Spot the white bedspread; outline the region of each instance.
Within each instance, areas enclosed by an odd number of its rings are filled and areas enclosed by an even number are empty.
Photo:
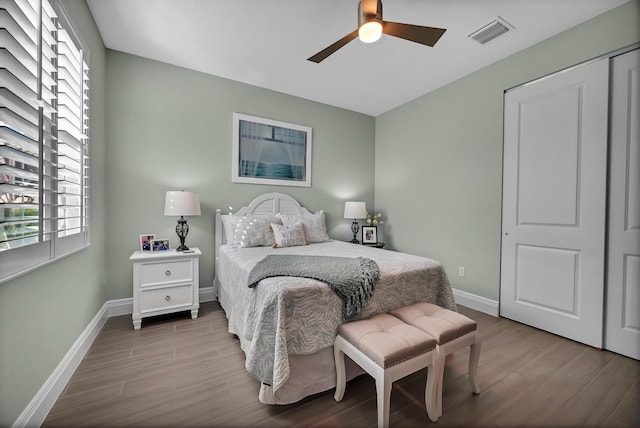
[[[380,277],[370,302],[359,317],[366,318],[399,307],[422,301],[434,303],[452,310],[456,309],[452,291],[445,272],[438,262],[422,257],[338,241],[331,241],[303,246],[273,249],[269,247],[235,248],[225,244],[220,249],[216,278],[219,286],[218,296],[229,320],[229,331],[238,336],[246,356],[246,370],[260,381],[271,386],[275,392],[289,379],[289,365],[288,356],[310,354],[333,345],[338,326],[342,323],[342,302],[325,283],[311,279],[284,277],[268,278],[263,280],[254,288],[248,288],[248,276],[254,265],[268,254],[297,254],[371,258],[379,265]]]

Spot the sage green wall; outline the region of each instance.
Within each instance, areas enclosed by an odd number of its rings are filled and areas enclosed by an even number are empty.
[[[168,238],[175,247],[178,241],[174,230],[177,218],[163,216],[165,191],[182,189],[199,192],[203,215],[187,219],[190,227],[186,245],[200,248],[203,253],[200,266],[200,287],[212,287],[214,268],[214,217],[216,209],[239,208],[261,193],[277,191],[287,193],[312,210],[325,209],[330,236],[337,238],[348,238],[349,224],[342,218],[344,201],[356,199],[373,203],[374,163],[374,118],[368,116],[213,76],[119,52],[108,50],[107,57],[108,170],[107,243],[108,289],[106,299],[130,298],[132,294],[132,267],[128,258],[138,247],[138,235],[145,233],[155,233],[157,237]],[[313,127],[312,187],[308,188],[231,183],[232,112],[247,114]]]
[[[71,17],[90,49],[91,85],[91,178],[92,182],[91,205],[91,225],[92,245],[87,249],[4,284],[0,285],[0,427],[11,426],[37,393],[59,363],[105,302],[104,289],[105,279],[105,217],[106,171],[105,167],[106,151],[104,98],[105,94],[105,51],[103,43],[84,0],[71,0],[65,2]]]
[[[634,0],[611,11],[384,114],[377,117],[375,127],[376,152],[375,205],[386,214],[385,240],[396,249],[433,258],[442,262],[454,287],[490,299],[499,300],[501,225],[503,122],[503,94],[505,90],[640,41],[640,1]],[[466,266],[465,278],[458,276],[458,266]]]

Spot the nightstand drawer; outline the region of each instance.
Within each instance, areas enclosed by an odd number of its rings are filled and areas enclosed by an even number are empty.
[[[141,266],[141,286],[168,282],[187,281],[191,281],[193,278],[193,273],[192,260],[178,260],[174,261],[171,261],[159,263],[146,263]]]
[[[175,287],[170,287],[148,290],[142,290],[140,293],[140,309],[141,313],[166,309],[181,306],[188,306],[193,304],[193,284]]]

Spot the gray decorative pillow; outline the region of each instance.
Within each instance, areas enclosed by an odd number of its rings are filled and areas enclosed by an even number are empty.
[[[298,222],[288,226],[272,223],[271,226],[274,234],[275,240],[274,248],[306,245],[307,243],[305,237],[303,222]]]
[[[319,211],[310,215],[283,213],[277,214],[282,220],[282,224],[286,226],[300,221],[303,224],[306,241],[309,243],[313,243],[324,242],[330,240],[326,228],[325,217],[324,210]]]

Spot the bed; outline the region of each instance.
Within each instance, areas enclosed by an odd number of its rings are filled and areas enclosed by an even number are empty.
[[[282,193],[269,193],[257,197],[249,204],[233,214],[216,213],[215,236],[216,262],[214,285],[219,301],[227,317],[229,332],[237,335],[246,357],[245,367],[261,384],[259,400],[266,404],[290,404],[309,396],[335,387],[335,369],[333,357],[333,343],[338,326],[343,322],[343,302],[326,283],[315,279],[284,276],[264,278],[253,288],[248,288],[248,280],[253,267],[270,254],[284,255],[288,254],[308,256],[361,257],[375,261],[380,272],[372,295],[365,307],[352,319],[365,318],[420,301],[430,302],[456,311],[453,294],[445,272],[440,263],[423,257],[329,239],[321,230],[324,225],[324,212],[312,213],[290,196]],[[307,245],[287,246],[283,248],[261,245],[239,239],[239,229],[251,223],[267,224],[281,220],[285,223],[301,218],[305,219],[304,229],[314,242]],[[362,372],[354,363],[346,367],[349,380]],[[310,231],[307,227],[310,220],[317,230]]]

